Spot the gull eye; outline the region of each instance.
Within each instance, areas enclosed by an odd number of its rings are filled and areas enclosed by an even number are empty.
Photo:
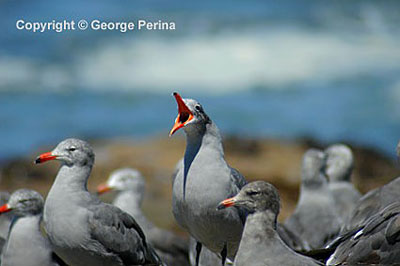
[[[253,191],[255,190],[251,191],[248,191],[246,194],[250,196],[256,195],[260,193],[257,191]]]
[[[29,201],[30,203],[30,199],[22,199],[18,202],[21,204],[26,205]]]
[[[74,146],[72,146],[68,148],[69,149],[67,150],[72,152],[76,150],[76,147]]]
[[[196,110],[201,111],[201,106],[200,105],[196,105],[195,108]]]

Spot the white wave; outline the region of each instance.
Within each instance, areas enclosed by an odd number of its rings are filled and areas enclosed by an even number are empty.
[[[36,78],[34,77],[39,73],[35,73],[35,69],[34,64],[31,60],[25,58],[7,57],[0,57],[0,88],[4,88],[13,87],[19,84],[25,85],[34,82]]]
[[[54,64],[45,64],[29,58],[19,57],[4,56],[0,58],[0,90],[22,90],[27,91],[44,90],[48,89],[61,91],[67,89],[72,84],[73,80],[69,74],[66,67],[64,65]]]
[[[400,68],[400,42],[397,37],[389,35],[380,35],[373,32],[353,35],[330,32],[321,32],[299,28],[265,27],[265,29],[223,32],[213,35],[205,34],[194,36],[173,37],[166,38],[149,34],[135,38],[115,38],[99,44],[95,47],[70,54],[75,59],[66,65],[44,65],[19,58],[10,58],[0,61],[0,88],[19,85],[34,84],[38,87],[54,89],[73,86],[89,88],[97,90],[149,90],[159,92],[169,92],[173,90],[188,91],[201,89],[211,93],[220,93],[244,90],[254,87],[280,88],[301,82],[328,82],[339,79],[345,79],[357,75]]]
[[[324,33],[302,32],[291,30],[270,32],[266,29],[263,33],[255,32],[222,34],[211,37],[198,36],[194,38],[176,39],[164,39],[148,38],[122,43],[110,43],[84,56],[79,64],[79,72],[81,81],[89,87],[98,88],[118,87],[123,89],[142,88],[146,89],[167,90],[178,88],[196,89],[201,88],[214,92],[245,90],[256,85],[270,87],[278,87],[285,86],[298,82],[346,78],[353,75],[378,69],[384,70],[391,67],[400,67],[399,43],[392,40],[376,39],[370,36],[364,36],[355,40]]]

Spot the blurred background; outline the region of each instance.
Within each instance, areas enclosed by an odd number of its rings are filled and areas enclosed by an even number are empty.
[[[176,227],[170,212],[170,176],[176,163],[184,152],[183,132],[168,140],[167,135],[177,113],[176,105],[171,93],[178,90],[183,96],[198,99],[226,137],[225,147],[228,161],[250,179],[266,179],[277,185],[283,195],[283,216],[290,212],[297,198],[302,153],[309,147],[324,147],[335,142],[348,143],[356,153],[355,183],[364,192],[395,177],[397,173],[395,148],[400,136],[400,1],[308,1],[304,0],[271,2],[261,0],[243,1],[164,1],[160,0],[103,2],[73,0],[61,3],[48,0],[26,1],[0,0],[0,190],[13,190],[19,187],[30,187],[46,194],[57,171],[57,163],[34,167],[31,162],[34,158],[67,137],[79,137],[94,144],[97,157],[90,188],[105,180],[112,169],[125,166],[138,168],[147,176],[149,192],[145,202],[145,210],[150,216],[157,211],[163,214],[153,217],[159,225]],[[137,31],[122,33],[118,31],[77,31],[35,33],[17,30],[15,24],[18,19],[43,22],[68,20],[135,21],[142,19],[150,21],[173,21],[177,25],[174,31]]]

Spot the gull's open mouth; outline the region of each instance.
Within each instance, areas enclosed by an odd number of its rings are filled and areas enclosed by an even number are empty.
[[[178,115],[175,121],[175,123],[169,134],[170,136],[172,135],[178,130],[183,127],[190,121],[194,118],[193,114],[190,110],[186,105],[180,95],[176,92],[172,95],[175,97],[178,107]]]
[[[179,114],[179,122],[184,123],[189,119],[190,115],[190,114],[186,112],[183,112]]]

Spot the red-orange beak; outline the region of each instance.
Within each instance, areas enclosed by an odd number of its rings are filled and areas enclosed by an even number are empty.
[[[8,204],[3,204],[5,205],[0,206],[0,214],[3,213],[4,213],[8,212],[12,210]]]
[[[100,184],[97,188],[97,194],[99,194],[99,195],[110,191],[113,189],[106,184]]]
[[[40,156],[36,158],[35,163],[36,164],[42,163],[47,161],[56,159],[58,157],[53,155],[52,156],[52,152],[46,152],[48,153],[44,153],[40,155]]]
[[[218,204],[217,209],[219,210],[227,208],[235,205],[236,200],[235,197],[231,197],[233,198],[229,198],[224,200]]]
[[[173,95],[175,97],[178,107],[178,115],[175,120],[175,123],[171,130],[169,134],[169,136],[171,136],[178,130],[183,127],[190,121],[194,118],[193,114],[186,105],[183,100],[181,96],[176,92],[174,92]]]

